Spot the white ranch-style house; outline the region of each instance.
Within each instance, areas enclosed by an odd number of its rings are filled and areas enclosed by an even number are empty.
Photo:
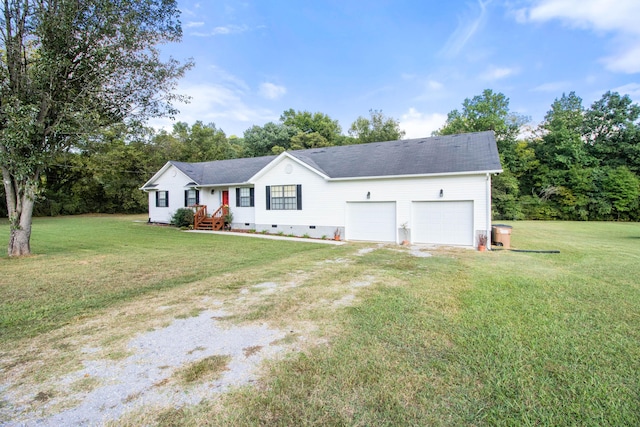
[[[290,235],[332,238],[337,234],[344,240],[399,243],[405,240],[414,243],[467,246],[476,246],[480,235],[491,236],[491,175],[502,172],[494,132],[473,133],[384,142],[289,151],[273,156],[192,163],[169,161],[141,188],[149,194],[149,222],[168,223],[178,207],[195,207],[197,227],[219,229],[225,224],[222,218],[227,204],[233,215],[232,228]]]

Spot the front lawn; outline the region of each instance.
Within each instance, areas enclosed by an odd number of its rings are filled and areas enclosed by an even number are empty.
[[[432,257],[417,257],[404,247],[356,244],[339,247],[235,237],[192,234],[133,222],[131,216],[36,219],[33,241],[35,256],[17,260],[0,257],[1,350],[6,356],[16,346],[25,349],[44,341],[41,333],[112,316],[141,319],[138,328],[148,327],[140,313],[158,305],[202,310],[210,297],[237,308],[229,322],[264,323],[292,331],[287,340],[299,342],[300,350],[270,364],[257,384],[216,395],[194,406],[143,409],[118,421],[117,425],[605,425],[640,426],[640,223],[517,222],[513,224],[512,246],[521,249],[561,251],[557,254],[499,251],[481,253],[459,249],[432,250]],[[79,337],[66,328],[59,351],[68,351]],[[113,339],[124,343],[133,332],[124,331]],[[273,290],[253,287],[259,283],[274,284]],[[136,300],[146,307],[134,308]]]

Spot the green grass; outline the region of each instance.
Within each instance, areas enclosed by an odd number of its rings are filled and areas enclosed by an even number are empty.
[[[188,233],[182,232],[173,227],[151,226],[134,220],[144,218],[132,216],[80,216],[76,217],[35,218],[31,238],[33,256],[10,260],[4,252],[0,259],[0,343],[41,334],[96,312],[145,295],[185,285],[198,280],[244,269],[258,268],[267,270],[278,267],[280,260],[305,254],[311,259],[324,256],[308,254],[333,249],[317,245]],[[9,228],[6,221],[0,224],[0,235],[8,240]],[[220,283],[221,287],[233,284]]]
[[[209,381],[213,381],[217,379],[228,369],[227,366],[232,358],[228,355],[214,355],[191,363],[184,367],[174,374],[182,383],[187,384],[205,380]]]
[[[640,425],[640,239],[639,224],[514,222],[513,246],[523,249],[559,249],[561,254],[517,253],[513,252],[461,253],[418,259],[379,250],[359,260],[394,285],[378,285],[360,305],[351,308],[342,319],[343,331],[330,347],[308,351],[283,364],[277,364],[261,389],[247,389],[226,397],[222,411],[218,405],[203,404],[180,416],[187,425],[440,425],[556,425],[631,426]]]
[[[79,217],[36,220],[33,245],[36,256],[17,260],[0,258],[3,345],[65,324],[151,293],[163,293],[194,281],[233,271],[283,283],[292,269],[307,277],[292,292],[272,295],[237,317],[241,320],[287,322],[288,317],[318,321],[330,342],[311,346],[271,364],[258,385],[241,388],[196,405],[152,412],[144,424],[157,425],[505,425],[512,426],[543,425],[640,426],[640,223],[514,222],[511,246],[521,249],[557,249],[560,254],[436,250],[431,258],[417,258],[402,250],[380,249],[358,256],[353,245],[338,248],[321,245],[181,233],[173,229],[131,223],[131,217]],[[341,298],[337,290],[363,280],[371,284],[359,289],[354,306],[328,311],[319,301]],[[214,285],[222,289],[236,289],[249,283],[220,281]],[[347,262],[319,264],[324,259],[344,258]],[[205,252],[213,256],[206,262],[199,256]],[[121,425],[136,425],[136,420],[123,420]]]

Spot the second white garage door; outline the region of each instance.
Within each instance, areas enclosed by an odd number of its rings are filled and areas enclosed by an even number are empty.
[[[473,227],[473,201],[436,201],[432,202],[414,202],[412,216],[413,224],[412,235],[414,243],[442,244],[451,245],[471,246],[474,244]]]
[[[396,206],[395,202],[347,202],[347,216],[346,239],[351,240],[375,241],[384,242],[396,242]]]

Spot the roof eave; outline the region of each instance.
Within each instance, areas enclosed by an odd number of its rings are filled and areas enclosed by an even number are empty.
[[[436,173],[393,175],[370,176],[358,177],[352,177],[330,178],[327,180],[332,181],[342,181],[365,180],[397,179],[417,178],[430,177],[453,176],[476,175],[481,175],[502,173],[504,169],[498,169],[494,170],[488,170],[466,171],[458,172]]]
[[[246,181],[247,182],[242,182],[220,183],[211,183],[199,184],[198,187],[201,188],[222,187],[234,187],[239,186],[254,185],[250,182]]]
[[[315,173],[322,177],[323,179],[327,180],[331,179],[326,174],[311,166],[307,163],[301,160],[285,151],[283,152],[248,179],[248,182],[254,182],[257,180],[275,165],[281,162],[284,157],[286,157]]]

